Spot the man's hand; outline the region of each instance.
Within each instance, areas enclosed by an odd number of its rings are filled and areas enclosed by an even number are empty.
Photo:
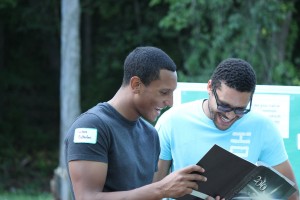
[[[159,180],[159,184],[163,192],[163,196],[168,197],[174,198],[178,198],[187,194],[191,194],[192,190],[197,190],[198,186],[197,181],[202,181],[204,182],[208,179],[202,175],[201,175],[205,170],[201,167],[197,165],[193,165],[184,168],[180,170],[174,172],[170,174],[160,181]],[[192,173],[192,172],[196,172],[197,173]]]

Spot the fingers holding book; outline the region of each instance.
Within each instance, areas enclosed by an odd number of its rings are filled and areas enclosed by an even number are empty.
[[[200,182],[204,182],[208,179],[204,176],[202,174],[205,170],[201,167],[197,165],[192,165],[179,170],[174,172],[170,174],[160,181],[162,185],[161,186],[166,191],[164,191],[167,195],[165,196],[169,196],[173,198],[177,198],[193,192],[193,190],[198,190],[198,186],[197,182],[202,181]]]

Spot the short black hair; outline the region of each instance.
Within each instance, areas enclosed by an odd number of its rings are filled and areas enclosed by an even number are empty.
[[[235,89],[240,92],[250,92],[253,94],[255,90],[256,84],[256,76],[255,72],[253,68],[249,63],[244,60],[237,58],[229,58],[224,60],[217,66],[217,67],[214,71],[211,77],[213,90],[214,89],[220,88],[222,82],[228,86],[229,87]]]
[[[129,84],[130,80],[133,76],[138,76],[141,80],[143,84],[148,85],[154,80],[158,80],[159,78],[160,70],[163,69],[168,70],[174,72],[176,71],[176,65],[172,59],[162,50],[156,47],[146,46],[144,47],[138,47],[133,50],[126,58],[124,64],[124,72],[122,85],[125,85]]]

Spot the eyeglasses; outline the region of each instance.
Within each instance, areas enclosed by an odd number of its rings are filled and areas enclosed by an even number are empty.
[[[252,102],[252,98],[251,96],[249,109],[243,108],[233,108],[227,105],[223,105],[218,103],[219,101],[217,94],[215,89],[214,89],[212,90],[216,100],[217,108],[219,111],[224,112],[228,112],[235,111],[233,112],[237,115],[243,115],[248,113],[251,109]]]

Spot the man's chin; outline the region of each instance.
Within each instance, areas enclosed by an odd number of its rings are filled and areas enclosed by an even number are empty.
[[[219,130],[224,131],[228,129],[229,128],[231,127],[229,126],[220,126],[218,123],[214,122],[215,125]]]
[[[230,128],[232,125],[236,120],[231,120],[230,123],[222,121],[222,120],[219,115],[215,115],[218,116],[214,119],[214,123],[216,127],[220,130],[224,131]]]
[[[150,123],[153,123],[151,124],[155,123],[158,118],[158,116],[154,117],[144,116],[143,119],[144,119]]]

